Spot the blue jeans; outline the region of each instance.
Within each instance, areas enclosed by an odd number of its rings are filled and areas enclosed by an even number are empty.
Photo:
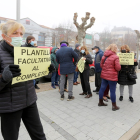
[[[35,87],[36,81],[36,80],[33,80],[34,85]]]
[[[74,74],[74,78],[73,83],[77,82],[79,72],[76,72],[75,70]]]
[[[58,71],[54,72],[52,74],[51,80],[52,86],[57,85],[58,85],[59,78]]]
[[[99,98],[102,99],[103,99],[104,92],[106,89],[109,83],[109,85],[111,97],[112,102],[115,103],[116,101],[116,87],[117,81],[111,81],[103,79],[102,80],[101,87],[99,93]]]

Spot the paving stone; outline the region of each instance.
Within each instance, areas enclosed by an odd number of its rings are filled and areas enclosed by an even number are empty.
[[[113,112],[111,103],[110,99],[107,107],[98,107],[98,102],[99,96],[93,93],[93,97],[89,99],[85,99],[84,96],[80,96],[78,93],[82,92],[81,85],[74,86],[74,92],[75,100],[68,102],[67,100],[67,93],[64,93],[66,97],[64,101],[60,101],[60,94],[58,93],[58,89],[38,93],[38,99],[37,103],[41,120],[47,140],[97,140],[117,140],[132,127],[136,123],[140,120],[140,108],[137,107],[140,106],[139,98],[140,96],[139,90],[140,78],[138,78],[137,83],[134,87],[134,93],[133,97],[134,99],[134,103],[128,102],[128,89],[129,88],[125,87],[124,94],[124,99],[121,103],[119,100],[119,85],[117,86],[116,95],[116,100],[118,107],[119,105],[121,110]],[[21,120],[21,124],[19,134],[19,140],[31,140],[31,139],[22,121]],[[91,90],[95,89],[94,83],[90,83],[91,85]],[[3,140],[1,133],[0,135],[0,140]],[[140,77],[140,73],[138,73],[138,77]],[[1,120],[0,123],[1,125]]]

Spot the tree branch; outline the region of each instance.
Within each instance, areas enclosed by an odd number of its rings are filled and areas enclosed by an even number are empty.
[[[82,21],[82,25],[81,23],[80,27],[84,27],[87,23],[88,18],[89,20],[90,14],[89,12],[86,12],[86,17],[85,18],[81,18]]]
[[[86,29],[91,28],[95,21],[95,18],[93,16],[90,20],[90,24],[86,26],[85,25],[85,30],[88,30]]]
[[[76,13],[74,13],[74,18],[73,19],[74,23],[77,28],[81,28],[80,27],[77,21],[78,14]]]

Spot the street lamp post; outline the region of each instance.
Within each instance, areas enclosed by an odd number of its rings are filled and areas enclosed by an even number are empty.
[[[17,14],[16,18],[17,22],[20,22],[20,0],[17,0],[17,7],[16,16]]]
[[[140,39],[140,32],[137,30],[135,30],[135,32],[137,35],[137,45],[136,43],[137,47],[137,61],[140,61],[138,60],[139,58],[139,51]]]

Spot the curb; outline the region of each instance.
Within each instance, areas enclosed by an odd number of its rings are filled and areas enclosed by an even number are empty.
[[[134,125],[131,129],[122,136],[119,140],[135,140],[138,136],[139,134],[140,136],[140,121]]]

